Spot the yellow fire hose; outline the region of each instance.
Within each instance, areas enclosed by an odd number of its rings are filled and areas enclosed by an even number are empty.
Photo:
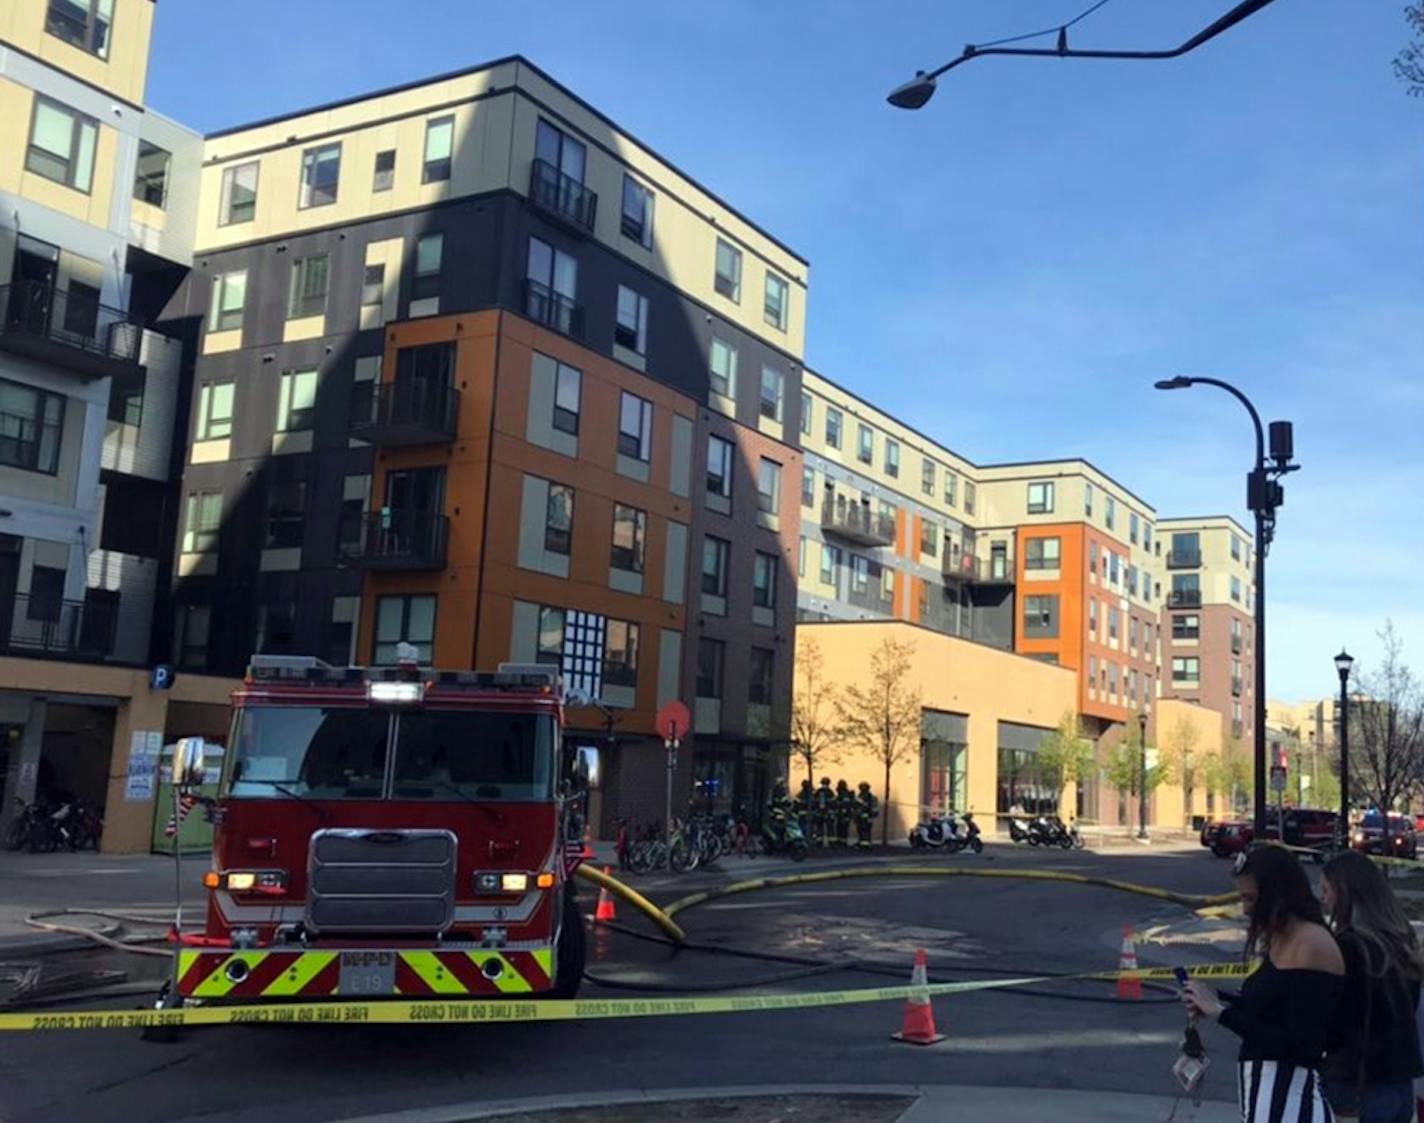
[[[610,891],[647,916],[666,934],[676,942],[683,943],[686,938],[684,930],[672,920],[669,913],[659,908],[635,890],[621,882],[587,864],[579,865],[576,874],[582,878]]]

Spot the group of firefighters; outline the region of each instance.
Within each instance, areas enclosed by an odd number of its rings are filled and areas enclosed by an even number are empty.
[[[830,846],[848,846],[850,825],[854,821],[857,831],[857,847],[868,848],[872,845],[872,824],[879,813],[880,805],[868,782],[861,781],[857,792],[852,792],[844,779],[838,781],[833,790],[830,778],[822,776],[819,787],[814,788],[809,779],[803,781],[797,797],[792,799],[781,784],[777,785],[772,795],[770,811],[774,819],[795,816],[807,841],[813,845]]]

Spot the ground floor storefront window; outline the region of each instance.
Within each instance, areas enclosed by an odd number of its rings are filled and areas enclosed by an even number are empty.
[[[1038,763],[1039,747],[1045,735],[1052,732],[1047,729],[1001,721],[998,725],[998,765],[996,810],[1001,819],[1013,814],[1033,816],[1058,814],[1060,792],[1053,780],[1045,775]]]

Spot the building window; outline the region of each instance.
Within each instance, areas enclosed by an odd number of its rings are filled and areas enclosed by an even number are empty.
[[[1119,554],[1109,552],[1107,557],[1109,572],[1109,581],[1114,587],[1120,584],[1121,571]]]
[[[388,149],[376,153],[374,160],[372,191],[378,193],[390,190],[393,186],[396,161],[396,149]]]
[[[1121,612],[1120,608],[1110,605],[1107,610],[1108,628],[1108,633],[1110,641],[1117,641],[1120,636],[1120,630]]]
[[[422,176],[422,183],[446,181],[451,178],[454,118],[449,116],[428,120],[426,127]]]
[[[623,181],[622,206],[620,225],[622,234],[647,248],[652,247],[653,217],[653,193],[635,180],[632,176],[625,173]]]
[[[87,194],[92,184],[98,121],[38,94],[35,97],[29,142],[25,160],[27,170]]]
[[[798,569],[798,578],[804,579],[806,567],[807,543],[808,540],[802,535],[799,540]]]
[[[1140,619],[1136,616],[1129,616],[1129,645],[1132,650],[1138,649],[1140,638]]]
[[[537,126],[535,156],[579,185],[584,183],[586,163],[586,149],[583,143],[570,136],[546,120],[540,119]]]
[[[802,487],[802,506],[813,506],[815,497],[815,470],[808,466],[803,468]]]
[[[758,511],[775,516],[779,513],[780,503],[781,465],[773,460],[761,457],[758,475]]]
[[[1111,496],[1105,496],[1104,508],[1105,516],[1105,524],[1108,529],[1114,529],[1115,523],[1115,499]]]
[[[873,432],[869,426],[860,423],[858,430],[857,459],[866,464],[873,464]]]
[[[1053,638],[1058,636],[1058,595],[1031,595],[1024,598],[1024,634],[1026,638]]]
[[[440,292],[443,252],[443,234],[438,232],[424,235],[417,240],[412,292],[412,298],[417,300],[438,296]]]
[[[325,315],[329,278],[329,257],[325,254],[293,260],[287,319],[295,319]]]
[[[900,446],[898,442],[887,438],[885,445],[885,470],[888,475],[898,478],[900,466]]]
[[[209,326],[209,331],[216,332],[241,329],[243,321],[247,276],[246,269],[216,275],[213,279],[212,305]]]
[[[255,216],[259,175],[259,163],[255,161],[226,168],[223,173],[221,188],[219,226],[235,225],[252,221]]]
[[[618,450],[619,454],[640,461],[649,462],[651,454],[651,431],[653,407],[651,403],[623,390],[621,398]]]
[[[292,548],[301,546],[306,518],[306,482],[299,480],[273,480],[268,487],[267,520],[265,547],[270,548]]]
[[[1239,603],[1242,598],[1242,583],[1239,577],[1232,575],[1230,578],[1230,595],[1232,600]]]
[[[957,499],[956,493],[957,489],[957,476],[946,468],[944,480],[944,502],[951,507],[956,505]]]
[[[210,607],[206,605],[189,605],[176,606],[174,648],[180,667],[201,669],[206,667],[210,625]]]
[[[1054,509],[1054,496],[1055,484],[1051,481],[1030,482],[1027,486],[1027,514],[1041,514],[1052,513]]]
[[[774,651],[753,646],[750,650],[750,667],[748,701],[755,705],[771,705],[774,673]]]
[[[201,384],[199,395],[195,439],[200,441],[226,438],[231,436],[235,384],[234,380]]]
[[[1138,515],[1134,512],[1129,512],[1129,539],[1131,544],[1136,545],[1139,539],[1139,533],[1140,523]]]
[[[0,379],[0,464],[51,475],[57,473],[65,407],[65,397],[14,382]]]
[[[1096,634],[1098,627],[1099,614],[1098,607],[1098,602],[1096,598],[1090,598],[1089,603],[1088,624],[1090,633]]]
[[[727,576],[730,545],[727,541],[711,536],[705,536],[704,541],[702,568],[701,590],[704,595],[725,599],[727,591]]]
[[[825,425],[825,441],[828,447],[836,449],[841,448],[842,415],[840,410],[832,407],[827,407]]]
[[[733,446],[731,442],[714,435],[708,438],[707,494],[730,500],[732,493]]]
[[[581,371],[561,362],[556,362],[556,373],[552,423],[554,429],[577,436],[579,429],[581,390]]]
[[[754,607],[774,609],[776,605],[776,569],[779,561],[777,557],[759,551],[755,553],[754,574],[753,601]]]
[[[1090,655],[1088,662],[1088,671],[1087,684],[1090,690],[1096,690],[1098,683],[1098,660],[1096,655]]]
[[[1128,564],[1126,567],[1126,581],[1127,591],[1130,596],[1136,596],[1138,589],[1138,571],[1134,565]]]
[[[719,238],[716,244],[716,256],[714,286],[717,292],[735,302],[739,302],[742,270],[742,252],[728,242]]]
[[[142,423],[145,381],[142,373],[130,374],[114,376],[111,381],[107,415],[109,420],[122,424],[137,427]]]
[[[418,663],[428,666],[433,663],[433,645],[437,598],[432,595],[414,595],[410,596],[382,596],[377,599],[373,663],[377,665],[394,665],[397,661],[398,644],[408,643],[416,648]]]
[[[397,353],[397,381],[415,379],[445,386],[450,385],[454,367],[457,346],[454,342],[425,344],[413,347],[400,348]]]
[[[617,310],[614,338],[616,344],[641,354],[646,352],[648,305],[647,298],[627,286],[618,285]]]
[[[171,162],[171,153],[147,141],[140,141],[134,188],[134,199],[163,210],[166,206],[167,183]]]
[[[48,33],[77,48],[103,59],[108,59],[111,32],[113,0],[49,0],[45,28]]]
[[[1119,693],[1119,677],[1120,671],[1119,664],[1112,662],[1107,663],[1108,681],[1108,687],[1109,693],[1116,697]]]
[[[644,511],[615,502],[613,516],[611,562],[612,568],[641,574],[644,570],[646,515]]]
[[[699,639],[695,693],[698,698],[721,699],[723,695],[725,644],[719,640],[703,637]]]
[[[760,402],[760,416],[779,423],[782,421],[783,407],[784,376],[779,370],[766,365],[762,368]]]
[[[736,395],[738,352],[734,346],[718,338],[711,339],[709,360],[710,376],[710,387],[713,393],[728,399],[735,399]]]
[[[822,543],[820,555],[820,579],[823,584],[834,584],[836,580],[836,571],[840,563],[839,549]]]
[[[1093,512],[1094,490],[1094,485],[1088,481],[1084,481],[1084,510],[1085,516],[1091,518]]]
[[[383,305],[384,295],[385,267],[384,263],[364,266],[361,299],[361,305],[363,310],[367,308],[379,308]]]
[[[1241,560],[1242,555],[1241,544],[1241,540],[1233,533],[1230,537],[1230,549],[1232,560]]]
[[[370,489],[371,479],[368,475],[356,474],[343,477],[342,501],[338,510],[338,541],[344,549],[358,547],[362,539],[364,521]]]
[[[975,511],[977,492],[976,485],[972,482],[966,480],[964,486],[964,510],[966,514],[974,515]]]
[[[566,617],[563,609],[557,607],[541,606],[538,613],[535,662],[560,667],[562,660]]]
[[[1142,529],[1142,541],[1143,549],[1150,553],[1152,549],[1152,527],[1150,523],[1144,521]]]
[[[337,197],[341,157],[341,144],[337,142],[308,149],[303,152],[302,161],[299,210],[335,204]]]
[[[868,559],[859,555],[851,554],[851,589],[853,593],[862,594],[867,593],[869,584],[870,565]]]
[[[1172,658],[1172,677],[1174,683],[1198,685],[1200,677],[1200,658],[1193,656]]]
[[[1184,615],[1172,615],[1172,640],[1198,640],[1200,633],[1200,616],[1196,614],[1188,614]]]
[[[316,370],[284,372],[281,378],[276,429],[280,432],[288,432],[309,429],[313,426],[318,375]]]
[[[801,433],[806,436],[811,435],[813,420],[813,404],[811,395],[803,390],[801,394],[801,412],[799,425]]]
[[[1061,560],[1061,540],[1057,537],[1045,537],[1043,538],[1030,538],[1025,541],[1025,570],[1059,569]]]
[[[936,464],[932,461],[925,458],[922,462],[922,471],[921,488],[924,495],[933,497],[936,492]]]
[[[544,547],[547,552],[568,557],[571,552],[571,533],[574,510],[574,491],[571,486],[550,483],[546,505],[546,520],[544,538]]]
[[[938,555],[939,529],[937,524],[927,519],[922,519],[921,523],[920,546],[920,551],[922,555],[933,557]]]
[[[182,553],[208,553],[217,550],[222,516],[222,494],[218,492],[195,492],[188,493]]]
[[[788,296],[788,286],[786,280],[769,271],[766,275],[764,298],[764,319],[766,323],[784,332],[787,328]]]

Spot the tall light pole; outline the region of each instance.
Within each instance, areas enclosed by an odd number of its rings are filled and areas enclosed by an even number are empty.
[[[1266,654],[1265,561],[1274,533],[1276,509],[1283,503],[1283,489],[1278,481],[1281,476],[1300,467],[1293,463],[1293,435],[1290,421],[1270,422],[1270,464],[1267,459],[1265,434],[1257,409],[1240,390],[1225,381],[1209,377],[1180,376],[1154,383],[1158,390],[1177,390],[1200,384],[1215,386],[1233,395],[1246,409],[1252,420],[1255,436],[1255,463],[1247,478],[1247,503],[1255,517],[1255,550],[1254,567],[1255,693],[1253,709],[1254,774],[1253,835],[1259,840],[1266,837],[1267,816]]]
[[[1339,714],[1340,722],[1340,767],[1341,801],[1339,829],[1340,850],[1349,848],[1349,818],[1350,796],[1348,752],[1349,746],[1348,717],[1348,682],[1354,659],[1343,649],[1334,659],[1340,682]]]
[[[1146,741],[1147,713],[1143,711],[1138,713],[1140,766],[1139,801],[1139,823],[1138,840],[1145,840],[1149,838],[1147,827],[1148,801],[1147,792],[1147,752]]]

